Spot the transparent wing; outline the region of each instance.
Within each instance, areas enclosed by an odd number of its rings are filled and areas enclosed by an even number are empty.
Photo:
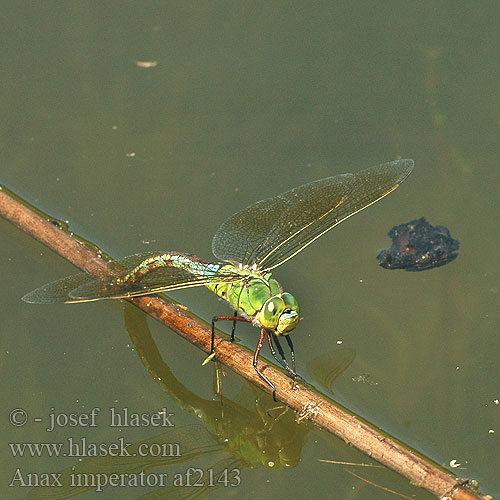
[[[265,271],[275,268],[302,250],[320,236],[344,220],[379,200],[394,190],[412,172],[414,161],[406,159],[383,164],[352,174],[343,174],[316,181],[300,186],[275,197],[260,201],[233,215],[220,226],[213,239],[212,248],[214,255],[219,259],[233,263],[239,263]]]
[[[130,277],[130,273],[145,260],[162,254],[148,253],[129,256],[115,262],[118,268],[123,270],[112,275],[101,278],[97,278],[87,273],[81,273],[49,283],[27,294],[22,298],[25,302],[36,303],[82,302],[110,298],[125,298],[158,292],[206,285],[212,283],[241,281],[241,276],[235,273],[225,272],[213,272],[209,275],[201,272],[197,273],[192,272],[172,266],[162,267],[148,271],[140,277]]]

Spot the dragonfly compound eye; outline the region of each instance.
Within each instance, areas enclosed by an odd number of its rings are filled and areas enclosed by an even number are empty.
[[[258,318],[264,328],[274,330],[277,328],[280,316],[283,312],[285,308],[285,304],[283,300],[280,296],[273,296],[266,301],[262,307],[258,314]]]
[[[294,296],[289,293],[284,293],[280,294],[284,304],[284,308],[279,318],[277,327],[276,327],[275,331],[277,335],[286,335],[290,333],[297,325],[299,321],[300,317],[300,308],[298,303]]]
[[[292,311],[295,311],[299,316],[300,314],[300,307],[297,300],[295,298],[292,294],[285,292],[280,295],[281,296],[284,302],[286,309],[288,309]]]

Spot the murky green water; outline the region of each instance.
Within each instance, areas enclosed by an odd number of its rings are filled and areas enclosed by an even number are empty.
[[[68,220],[72,229],[116,257],[152,250],[185,250],[210,259],[212,235],[227,216],[253,202],[308,181],[404,157],[415,159],[415,171],[396,193],[335,229],[276,271],[276,277],[300,299],[304,318],[294,335],[300,373],[307,375],[306,365],[325,352],[348,348],[356,353],[351,364],[334,383],[335,399],[441,464],[461,463],[456,475],[478,479],[484,493],[500,494],[500,407],[498,217],[500,82],[496,48],[498,10],[468,2],[441,3],[429,2],[357,3],[343,6],[325,2],[256,3],[252,2],[45,2],[39,6],[3,1],[0,143],[0,182],[59,219]],[[0,260],[2,405],[1,498],[24,498],[28,488],[8,488],[18,467],[23,473],[60,472],[79,462],[76,457],[13,457],[7,442],[67,443],[69,436],[105,444],[123,437],[136,444],[162,434],[153,426],[119,430],[108,425],[109,407],[152,413],[166,406],[178,432],[171,440],[190,445],[182,426],[200,423],[146,369],[124,325],[123,307],[115,302],[67,306],[34,306],[20,302],[21,295],[44,283],[75,272],[73,267],[9,224],[0,219],[3,254]],[[286,422],[293,446],[285,449],[294,467],[241,468],[241,485],[209,489],[210,497],[265,498],[394,498],[349,474],[346,468],[385,487],[422,500],[431,497],[385,469],[370,469],[320,463],[319,459],[364,463],[368,459],[317,429],[299,429]],[[448,227],[460,244],[459,258],[445,267],[418,273],[384,270],[377,265],[376,254],[391,243],[385,233],[393,226],[421,216]],[[164,327],[149,322],[159,355],[182,385],[205,400],[212,400],[212,368],[199,366],[205,356]],[[204,319],[229,310],[204,290],[175,293],[175,297]],[[97,427],[65,427],[46,432],[49,413],[87,413],[98,406],[103,412]],[[230,372],[223,380],[224,396],[256,412],[255,394]],[[7,422],[10,410],[20,408],[45,421],[15,428]],[[185,472],[191,466],[213,467],[221,457],[216,455],[171,465],[167,472]],[[106,498],[139,498],[152,488],[106,488]],[[257,331],[245,325],[237,331],[243,343],[254,346]],[[253,435],[267,420],[253,416]],[[81,498],[98,498],[98,493],[88,492]]]

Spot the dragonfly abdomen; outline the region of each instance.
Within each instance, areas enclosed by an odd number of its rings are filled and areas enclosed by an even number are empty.
[[[194,255],[177,252],[169,252],[165,253],[152,255],[145,259],[125,276],[121,279],[124,281],[135,281],[139,280],[148,273],[158,268],[171,266],[182,269],[196,275],[203,275],[210,276],[215,274],[222,266],[219,264],[213,264],[206,262]]]

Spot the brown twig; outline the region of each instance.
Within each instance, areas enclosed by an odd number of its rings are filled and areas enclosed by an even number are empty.
[[[297,412],[299,420],[308,419],[339,437],[373,459],[408,478],[411,482],[427,490],[440,498],[447,497],[454,500],[469,500],[482,498],[467,490],[461,481],[430,462],[421,458],[388,436],[349,413],[339,405],[300,384],[293,388],[289,378],[269,364],[261,362],[260,368],[277,388],[277,398]],[[112,265],[103,259],[95,252],[66,232],[4,188],[0,187],[0,215],[14,224],[80,268],[93,275],[103,276],[112,272]],[[211,332],[191,317],[187,316],[181,309],[153,295],[133,298],[128,300],[206,352],[210,350]],[[252,353],[240,346],[217,338],[216,351],[218,360],[266,392],[270,392],[270,388],[256,373],[252,365]]]

